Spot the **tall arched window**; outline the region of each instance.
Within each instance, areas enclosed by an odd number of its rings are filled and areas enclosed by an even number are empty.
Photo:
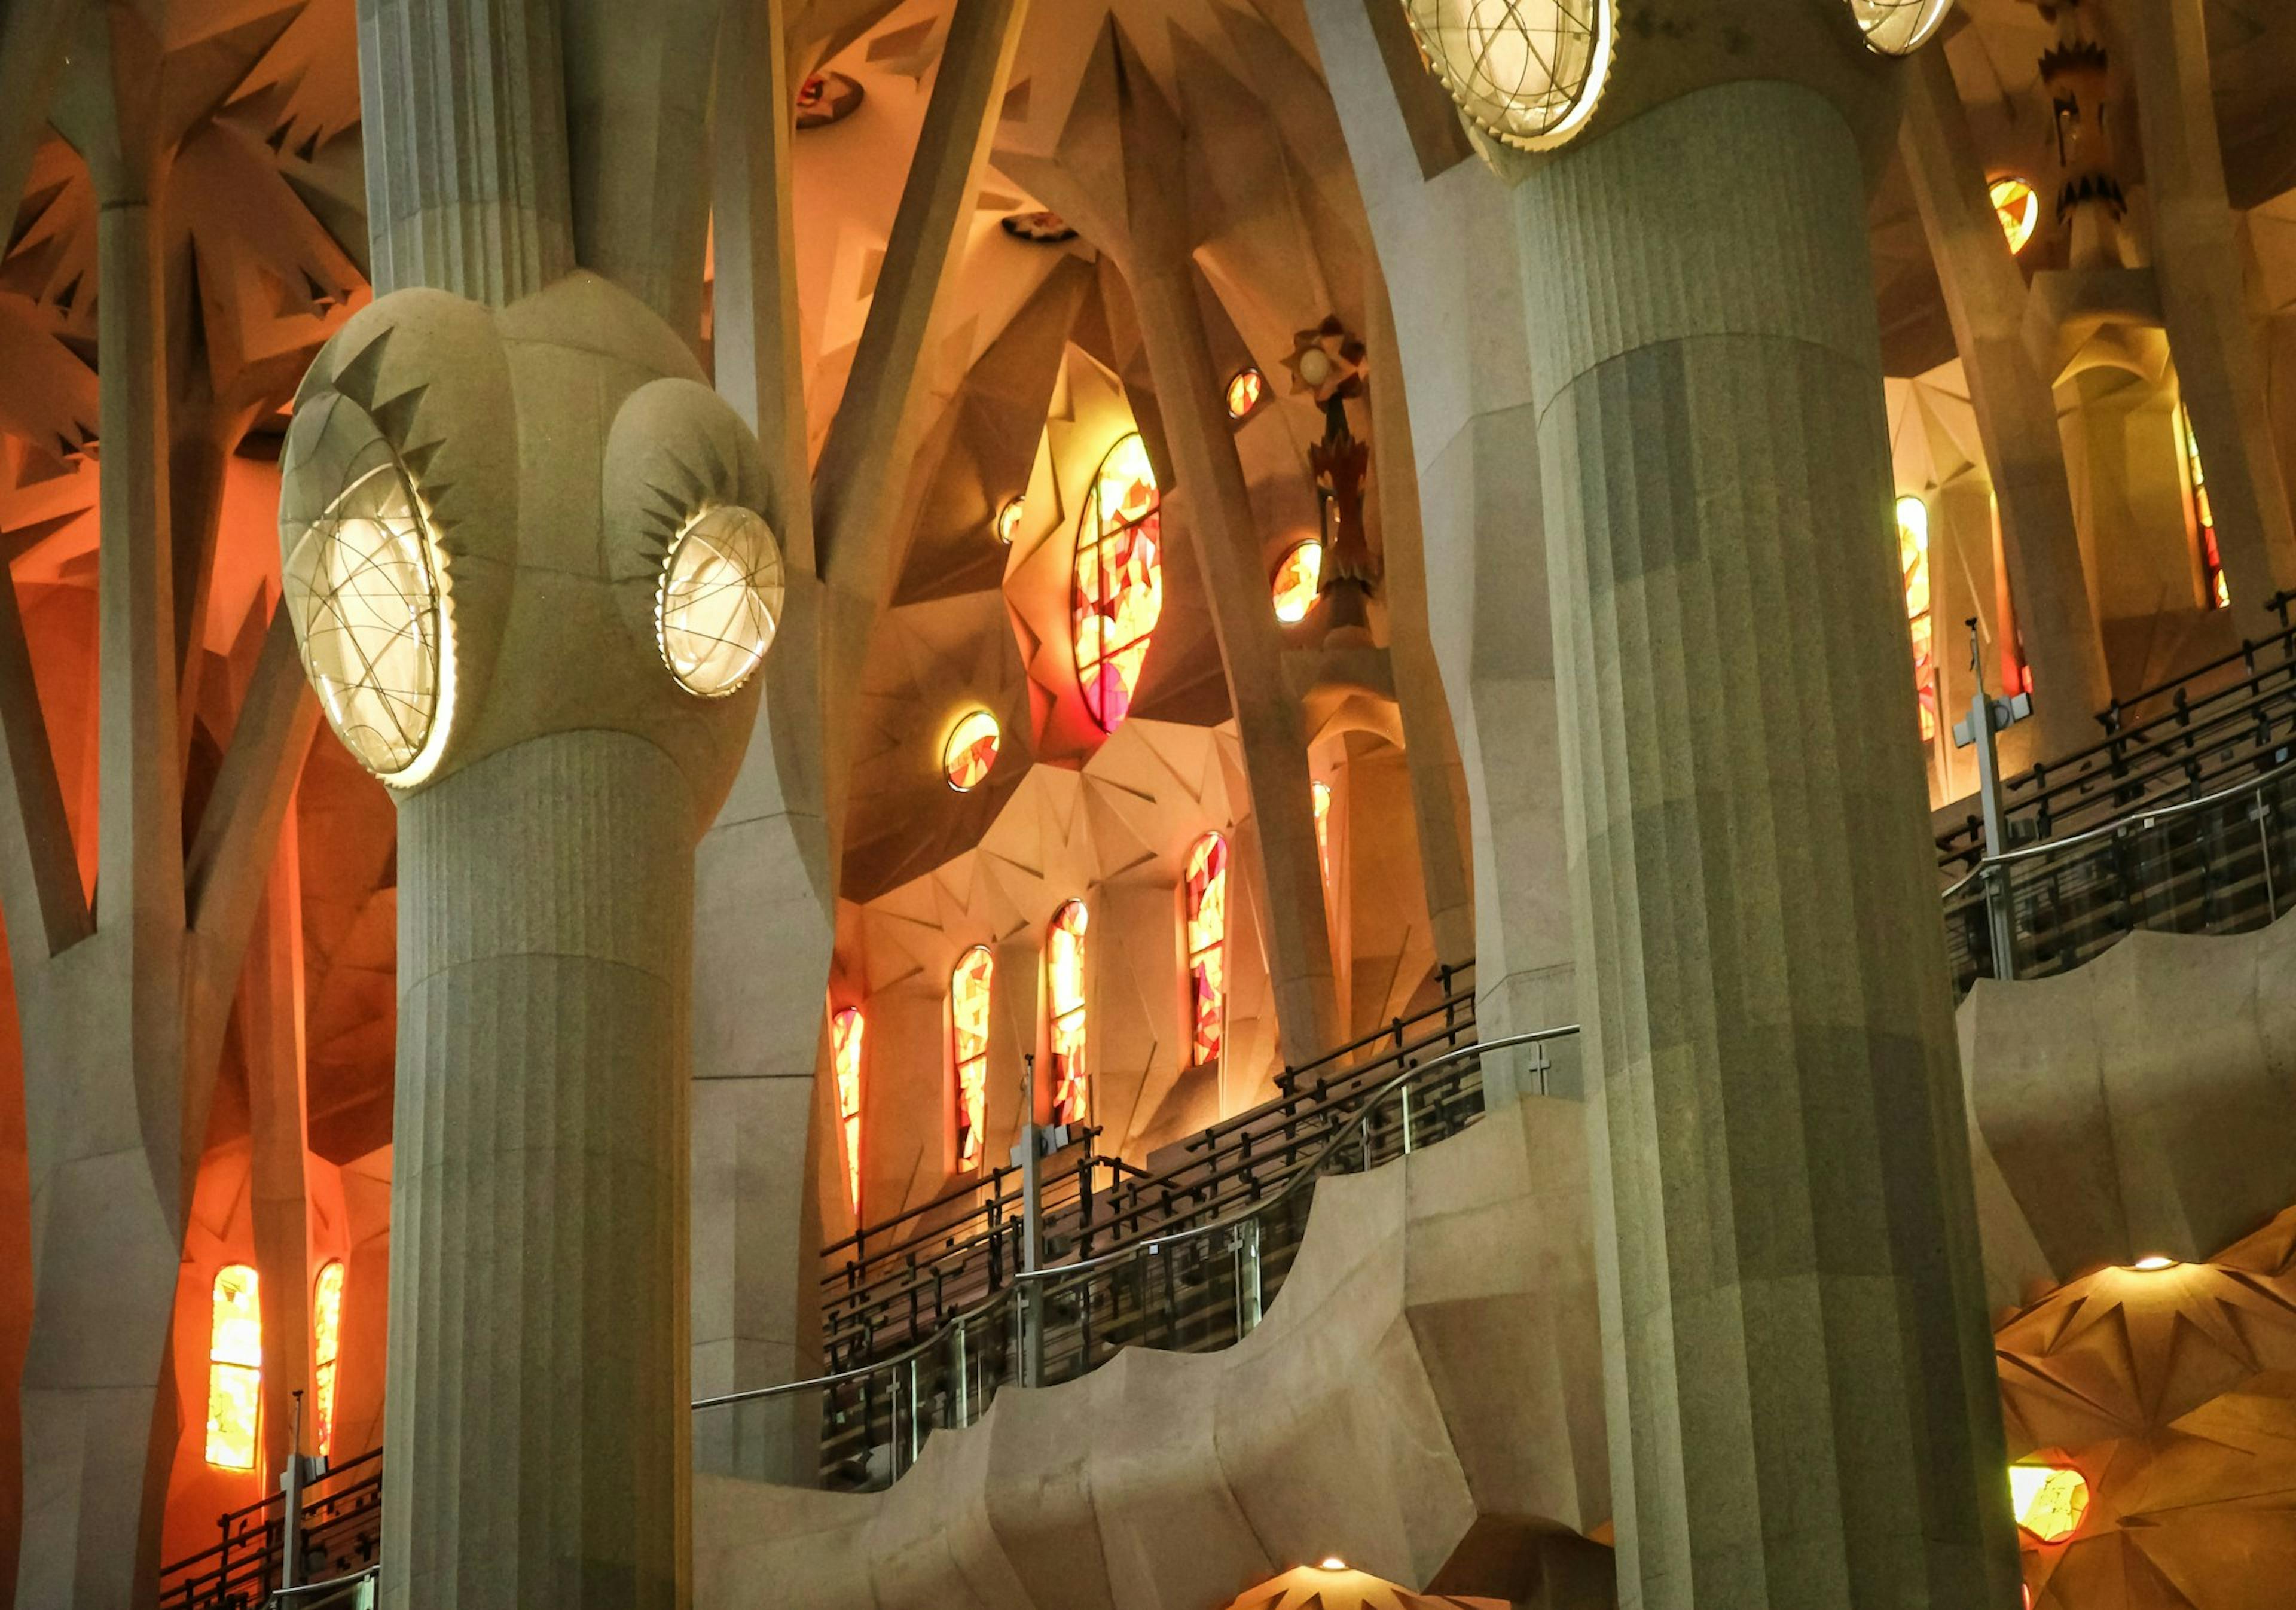
[[[2228,608],[2230,598],[2202,464],[2188,412],[2180,404],[2176,415],[2179,439],[2188,473],[2192,510],[2202,579],[2204,609]]]
[[[974,946],[961,957],[952,976],[951,993],[955,1101],[956,1151],[958,1168],[970,1170],[979,1164],[985,1138],[986,1080],[994,958],[987,946]]]
[[[1897,498],[1895,508],[1900,554],[1901,574],[1912,645],[1921,736],[1925,743],[1936,739],[1939,723],[1938,701],[1931,592],[1929,510],[1923,498],[1907,494]]]
[[[331,1261],[321,1269],[315,1283],[313,1302],[315,1384],[316,1392],[316,1450],[322,1459],[331,1458],[337,1391],[337,1376],[345,1269],[340,1261]]]
[[[1225,947],[1226,875],[1228,851],[1225,839],[1218,833],[1207,833],[1191,849],[1185,873],[1185,927],[1191,991],[1193,1035],[1192,1065],[1205,1065],[1218,1056],[1222,1044],[1225,1008]]]
[[[1050,1047],[1053,1080],[1052,1121],[1055,1124],[1084,1123],[1089,1115],[1085,973],[1085,937],[1088,918],[1084,902],[1071,899],[1056,912],[1048,934],[1047,955],[1050,1006]]]
[[[231,1264],[219,1270],[212,1289],[209,1397],[205,1458],[211,1466],[250,1472],[256,1467],[261,1397],[261,1329],[257,1270],[244,1264]]]
[[[1161,606],[1160,493],[1141,438],[1136,431],[1116,442],[1098,469],[1078,522],[1072,604],[1076,666],[1087,711],[1103,731],[1113,731],[1127,715]]]
[[[1321,779],[1311,782],[1311,794],[1315,831],[1317,843],[1322,878],[1328,896],[1332,879],[1329,826],[1332,792],[1331,785]]]
[[[862,1064],[865,1024],[860,1010],[847,1006],[832,1017],[832,1059],[840,1133],[844,1150],[849,1202],[857,1219],[861,1203]]]

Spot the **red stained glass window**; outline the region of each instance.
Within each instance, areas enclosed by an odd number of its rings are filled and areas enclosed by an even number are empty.
[[[944,744],[943,760],[944,775],[951,788],[960,793],[971,792],[987,779],[999,752],[1002,734],[995,719],[987,711],[975,709],[959,719]]]
[[[1903,587],[1912,643],[1921,736],[1925,743],[1936,738],[1939,725],[1938,697],[1931,596],[1929,513],[1922,498],[1909,495],[1898,498],[1896,509]]]
[[[1114,444],[1099,467],[1079,522],[1072,600],[1076,664],[1087,711],[1103,731],[1113,731],[1128,714],[1162,603],[1160,495],[1142,439],[1136,431]]]
[[[1225,1017],[1225,946],[1227,846],[1222,835],[1210,832],[1199,840],[1190,851],[1185,873],[1185,924],[1192,1002],[1192,1064],[1201,1066],[1218,1058],[1221,1048]]]
[[[2226,579],[2202,464],[2188,413],[2180,408],[2177,416],[2180,439],[2187,464],[2203,584],[2204,608],[2225,609],[2230,603],[2228,582]]]
[[[331,1261],[321,1269],[316,1281],[313,1299],[316,1450],[321,1459],[331,1458],[336,1401],[340,1321],[345,1270],[340,1261]]]
[[[972,1169],[979,1164],[985,1138],[985,1105],[991,993],[994,967],[993,955],[986,946],[975,946],[960,957],[953,974],[951,990],[957,1161],[960,1169]]]
[[[857,1217],[861,1205],[862,1068],[865,1025],[861,1011],[849,1006],[837,1012],[832,1021],[832,1064],[850,1205]]]
[[[1056,1124],[1083,1123],[1089,1116],[1085,974],[1085,938],[1088,918],[1083,902],[1070,899],[1054,916],[1048,937],[1047,957],[1050,1004],[1050,1047],[1053,1083],[1052,1121]]]

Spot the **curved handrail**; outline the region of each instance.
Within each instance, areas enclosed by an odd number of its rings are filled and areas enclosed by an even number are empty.
[[[1464,1047],[1391,1076],[1332,1121],[1332,1133],[1308,1161],[1292,1171],[1275,1192],[1238,1212],[1199,1225],[1144,1239],[1088,1259],[1036,1270],[1016,1271],[1010,1286],[957,1312],[921,1339],[896,1353],[831,1375],[696,1400],[689,1406],[693,1411],[830,1388],[894,1370],[943,1346],[949,1333],[1013,1299],[1025,1286],[1058,1284],[1127,1260],[1150,1255],[1198,1237],[1230,1232],[1279,1205],[1321,1174],[1323,1164],[1353,1137],[1353,1129],[1394,1091],[1447,1065],[1491,1053],[1565,1039],[1581,1032],[1580,1025],[1575,1024],[1504,1037]]]
[[[1942,891],[1940,899],[1949,900],[1964,892],[1992,868],[2054,855],[2120,834],[2139,817],[2147,828],[2162,820],[2210,809],[2280,782],[2296,768],[2296,760],[2291,760],[2230,788],[2196,799],[2146,809],[2132,809],[2128,815],[2081,833],[1982,858],[1975,868]]]

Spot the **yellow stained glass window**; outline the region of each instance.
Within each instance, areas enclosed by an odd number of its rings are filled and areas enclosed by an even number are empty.
[[[946,742],[943,753],[944,774],[951,788],[960,793],[970,792],[985,781],[998,754],[1002,734],[996,720],[987,711],[975,709],[959,719]]]
[[[2078,1469],[2041,1464],[2013,1465],[2009,1471],[2013,1508],[2019,1526],[2040,1542],[2054,1543],[2069,1538],[2078,1530],[2089,1501],[2088,1483]]]
[[[313,1304],[316,1410],[316,1449],[321,1459],[331,1458],[336,1401],[340,1321],[345,1270],[340,1261],[330,1261],[322,1268],[315,1284]]]
[[[1236,373],[1228,382],[1225,390],[1225,400],[1229,417],[1241,421],[1255,408],[1264,394],[1266,382],[1263,374],[1255,367],[1246,367]]]
[[[2005,177],[1991,183],[1988,196],[1997,211],[2013,254],[2021,253],[2034,234],[2039,218],[2039,200],[2032,186],[2021,177]]]
[[[2229,589],[2223,568],[2204,471],[2188,413],[2180,406],[2177,416],[2180,439],[2189,473],[2192,503],[2203,583],[2203,597],[2209,609],[2229,607]]]
[[[1328,891],[1332,875],[1330,850],[1329,821],[1333,792],[1329,784],[1317,779],[1311,784],[1314,821],[1323,880]]]
[[[261,1324],[256,1269],[243,1264],[232,1264],[218,1271],[212,1290],[209,1396],[205,1458],[211,1466],[235,1470],[255,1470],[260,1417]]]
[[[1293,625],[1305,619],[1312,609],[1318,593],[1323,551],[1321,542],[1312,539],[1297,544],[1284,554],[1277,568],[1272,586],[1274,611],[1279,622]]]
[[[1924,742],[1933,741],[1938,732],[1938,691],[1936,683],[1929,555],[1929,512],[1923,498],[1908,495],[1897,499],[1896,511],[1901,572],[1912,644],[1921,735]]]
[[[1192,1003],[1192,1064],[1203,1065],[1216,1059],[1221,1051],[1225,1010],[1225,945],[1227,844],[1221,834],[1209,832],[1191,849],[1185,873],[1185,925]]]
[[[837,1012],[832,1019],[832,1064],[849,1201],[857,1218],[861,1205],[862,1066],[865,1023],[859,1009],[849,1007]]]
[[[1086,1012],[1085,974],[1085,938],[1088,919],[1086,907],[1080,900],[1070,900],[1055,914],[1048,937],[1047,959],[1051,1009],[1050,1046],[1053,1081],[1052,1121],[1056,1124],[1083,1123],[1088,1120],[1090,1108],[1086,1051]]]
[[[1142,439],[1136,431],[1116,442],[1098,469],[1079,521],[1072,596],[1075,659],[1087,712],[1103,731],[1113,731],[1128,714],[1161,608],[1160,497]]]
[[[986,1082],[994,957],[987,946],[974,946],[961,957],[954,972],[951,986],[953,1050],[955,1086],[956,1155],[960,1169],[972,1169],[979,1163],[985,1138]]]

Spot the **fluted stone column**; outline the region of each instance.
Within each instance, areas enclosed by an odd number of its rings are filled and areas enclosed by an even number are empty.
[[[1890,520],[1890,480],[1858,146],[1832,101],[1784,81],[1735,81],[1695,90],[1614,124],[1531,172],[1518,189],[1565,736],[1566,809],[1604,1180],[1605,1316],[1623,1606],[1809,1610],[1912,1605],[2012,1610],[2017,1600],[1962,1111]]]

